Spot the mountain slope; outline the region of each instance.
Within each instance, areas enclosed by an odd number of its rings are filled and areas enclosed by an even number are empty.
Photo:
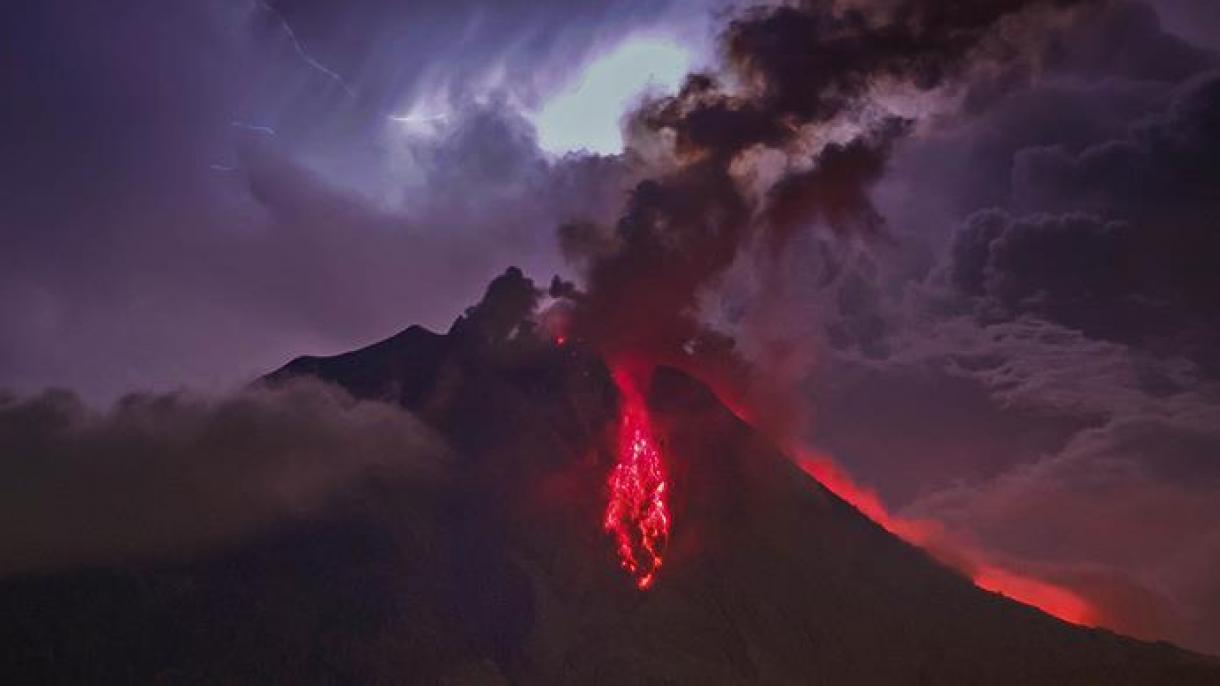
[[[595,353],[580,344],[557,345],[526,326],[511,284],[500,283],[508,314],[493,293],[443,336],[414,327],[373,346],[330,358],[299,358],[266,378],[272,384],[309,374],[340,385],[356,396],[395,403],[418,413],[449,439],[457,458],[442,486],[429,487],[377,474],[325,510],[188,559],[0,579],[0,679],[7,683],[195,683],[730,684],[1220,684],[1220,660],[1066,624],[1031,608],[986,592],[879,528],[803,473],[696,381],[672,369],[656,369],[646,399],[663,446],[672,485],[673,528],[663,568],[653,589],[641,593],[621,569],[601,524],[618,398],[610,373]]]
[[[674,491],[674,533],[661,577],[653,590],[640,594],[617,568],[598,529],[601,485],[608,455],[585,470],[530,464],[528,454],[517,458],[524,471],[539,469],[584,500],[535,502],[528,478],[511,487],[491,481],[492,500],[502,504],[509,555],[530,580],[532,625],[506,665],[507,673],[528,682],[673,683],[1220,683],[1220,665],[1169,646],[1142,643],[1102,631],[1070,626],[1034,609],[984,591],[882,530],[800,471],[762,437],[724,408],[707,389],[680,373],[663,367],[655,373],[648,399],[666,442]],[[585,380],[596,376],[599,365],[582,351],[556,349],[539,353],[560,366],[582,366]],[[456,404],[443,419],[451,434],[470,424],[454,416],[479,416],[482,410],[459,390]],[[339,365],[311,359],[312,372],[353,389],[351,372]],[[514,390],[504,405],[547,412],[528,387]],[[506,459],[498,452],[518,453],[518,440],[505,434],[489,443],[498,446],[485,460]],[[367,368],[390,369],[396,364],[371,347],[362,353]],[[481,397],[497,375],[484,370],[470,392]],[[383,399],[400,386],[388,381],[378,389],[359,388]],[[578,442],[549,448],[578,457]],[[301,373],[300,360],[278,374]],[[602,405],[600,423],[613,421]],[[596,385],[608,392],[608,378]]]

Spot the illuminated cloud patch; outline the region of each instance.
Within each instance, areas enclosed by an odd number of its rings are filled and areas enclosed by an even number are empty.
[[[691,66],[692,57],[684,47],[663,38],[637,37],[627,39],[605,54],[589,63],[569,85],[543,104],[533,117],[542,149],[558,154],[581,150],[604,154],[616,154],[622,150],[623,144],[619,121],[635,99],[650,89],[674,90]]]

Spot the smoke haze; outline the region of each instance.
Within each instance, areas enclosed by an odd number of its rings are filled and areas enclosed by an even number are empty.
[[[196,553],[292,520],[312,516],[353,491],[365,479],[376,477],[437,483],[443,476],[448,454],[443,442],[409,413],[394,406],[352,399],[343,390],[312,381],[296,381],[273,388],[258,387],[214,399],[187,393],[127,395],[105,412],[91,409],[69,391],[49,391],[38,396],[0,400],[0,520],[0,573],[26,572],[82,564],[115,564]]]

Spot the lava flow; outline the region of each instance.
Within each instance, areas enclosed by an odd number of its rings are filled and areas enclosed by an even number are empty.
[[[613,375],[620,392],[621,402],[616,446],[617,462],[610,475],[608,483],[609,498],[603,524],[604,530],[614,537],[621,566],[633,577],[639,590],[646,590],[652,585],[662,565],[662,554],[669,535],[670,517],[667,505],[667,481],[660,448],[653,431],[646,404],[635,379],[624,370],[617,369]]]
[[[981,552],[951,541],[937,522],[903,517],[890,513],[875,492],[858,484],[834,462],[826,458],[794,451],[798,455],[797,464],[808,474],[837,496],[850,504],[887,531],[912,544],[925,549],[933,556],[967,574],[976,586],[1037,608],[1064,621],[1081,626],[1095,626],[1094,610],[1085,599],[1070,590],[1007,570],[988,561]]]
[[[964,573],[980,588],[1037,608],[1064,621],[1081,626],[1095,626],[1097,622],[1095,608],[1080,595],[1066,588],[1010,571],[989,560],[983,552],[953,539],[935,520],[901,517],[890,512],[876,492],[858,483],[833,460],[797,446],[788,441],[786,451],[795,457],[796,464],[824,487],[891,534],[925,550],[943,563]],[[757,426],[755,413],[728,388],[719,385],[715,393],[735,416],[751,426]]]

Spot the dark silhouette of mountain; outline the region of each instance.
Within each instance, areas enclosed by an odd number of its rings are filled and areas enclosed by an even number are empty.
[[[657,369],[646,394],[672,477],[673,532],[655,587],[641,593],[622,570],[600,526],[618,397],[605,364],[580,341],[558,346],[525,323],[534,290],[520,272],[510,271],[444,336],[414,327],[361,350],[332,357],[300,357],[264,379],[271,384],[307,374],[338,384],[357,397],[390,401],[416,412],[448,439],[458,457],[442,488],[374,476],[325,511],[190,559],[25,576],[0,581],[0,681],[22,683],[812,684],[1220,684],[1220,660],[1061,622],[1034,609],[987,592],[881,529],[799,470],[761,435],[732,415],[703,385],[673,369]]]

